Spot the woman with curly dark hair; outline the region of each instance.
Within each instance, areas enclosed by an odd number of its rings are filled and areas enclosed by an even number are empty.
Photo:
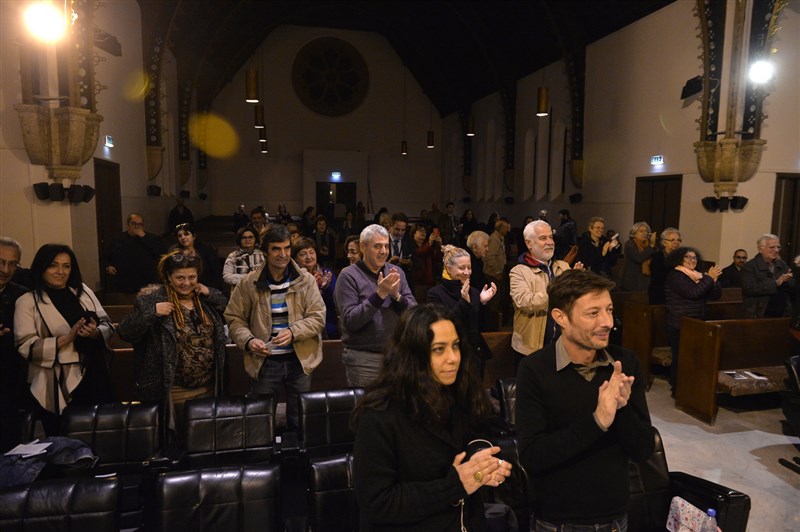
[[[721,296],[721,288],[718,282],[722,269],[718,266],[712,266],[706,274],[697,271],[696,266],[703,261],[700,251],[691,247],[680,247],[672,252],[666,257],[665,262],[667,273],[665,284],[666,333],[671,348],[673,360],[670,369],[670,382],[674,391],[677,385],[678,365],[678,351],[680,340],[680,321],[683,316],[703,319],[705,312],[705,300],[716,300]]]
[[[477,490],[484,486],[497,487],[510,475],[511,465],[496,456],[501,448],[487,446],[467,459],[465,450],[479,423],[490,414],[490,405],[479,381],[473,356],[462,356],[459,332],[444,307],[428,304],[416,307],[404,313],[393,333],[382,371],[377,381],[369,387],[353,416],[356,433],[354,449],[354,484],[361,514],[361,530],[475,530],[484,528],[483,504]]]

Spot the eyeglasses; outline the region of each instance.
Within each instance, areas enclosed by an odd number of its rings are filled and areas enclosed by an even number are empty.
[[[747,256],[734,256],[734,259],[739,260],[747,260]]]
[[[131,221],[127,224],[133,227],[144,227],[144,223],[134,222],[135,221]]]
[[[684,260],[693,261],[697,261],[698,259],[696,256],[692,255],[685,255],[684,258]]]
[[[3,259],[0,259],[0,267],[6,268],[7,267],[15,268],[20,265],[19,261],[15,260],[8,261]]]
[[[196,259],[197,255],[193,253],[177,253],[170,255],[171,260],[176,263],[181,263],[185,261],[188,262]]]
[[[678,238],[679,239],[672,238],[674,239],[665,239],[666,242],[673,242],[681,243],[682,241],[682,239]]]
[[[249,235],[251,236],[242,236],[241,238],[242,240],[249,239],[255,239],[255,236]]]

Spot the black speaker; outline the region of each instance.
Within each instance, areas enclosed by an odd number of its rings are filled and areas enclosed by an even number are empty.
[[[702,198],[701,202],[704,208],[709,212],[717,212],[719,209],[719,203],[718,199],[712,196]]]
[[[94,197],[95,193],[95,189],[92,187],[88,185],[83,185],[83,202],[88,203]]]
[[[727,212],[729,209],[730,202],[730,198],[726,197],[721,197],[718,199],[719,211],[722,212]]]
[[[747,204],[749,200],[748,198],[740,196],[732,196],[730,203],[730,208],[737,211],[744,209]]]
[[[582,201],[583,197],[581,193],[574,193],[569,196],[569,202],[575,204],[575,203],[579,203]]]
[[[47,182],[40,182],[33,184],[33,188],[36,198],[42,201],[50,200],[49,185]]]
[[[84,194],[83,187],[80,185],[72,184],[67,190],[67,196],[71,203],[79,203],[83,201]]]
[[[156,185],[151,185],[147,187],[147,195],[150,196],[160,196],[161,194],[161,187],[160,187]]]
[[[65,197],[65,190],[62,184],[58,183],[51,183],[49,186],[49,197],[51,201],[62,201]]]

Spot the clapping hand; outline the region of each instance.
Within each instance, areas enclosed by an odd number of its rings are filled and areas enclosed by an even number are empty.
[[[716,265],[710,267],[708,272],[706,273],[715,281],[717,281],[720,276],[722,272],[722,268]]]
[[[476,453],[467,461],[463,461],[466,455],[465,451],[455,456],[453,464],[457,471],[465,491],[470,495],[484,485],[498,487],[510,474],[511,464],[494,456],[501,451],[500,447],[493,446],[482,450]]]
[[[497,286],[493,282],[484,286],[481,292],[480,297],[481,304],[485,305],[496,295],[497,291]]]
[[[614,370],[610,379],[604,382],[598,390],[598,401],[595,413],[595,418],[600,426],[605,430],[609,428],[614,420],[617,410],[627,405],[631,394],[634,377],[625,375],[622,371],[621,361],[614,361]]]
[[[461,297],[468,303],[471,303],[469,291],[470,289],[470,283],[469,279],[464,280],[462,284],[460,292]]]
[[[391,294],[395,298],[399,295],[400,283],[400,275],[394,268],[384,278],[383,271],[379,272],[377,284],[377,293],[380,298],[384,299]]]

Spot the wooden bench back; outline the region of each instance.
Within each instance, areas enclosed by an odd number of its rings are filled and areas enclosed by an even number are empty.
[[[681,322],[681,338],[679,354],[678,387],[676,394],[676,407],[708,423],[713,423],[717,412],[716,398],[718,371],[740,369],[763,366],[780,365],[791,350],[788,318],[719,320],[707,322],[690,318],[683,318]]]

